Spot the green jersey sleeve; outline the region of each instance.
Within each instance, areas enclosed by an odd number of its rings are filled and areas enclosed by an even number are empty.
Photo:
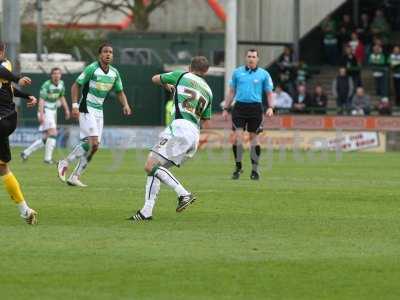
[[[40,98],[45,100],[47,99],[48,89],[48,81],[47,81],[43,83],[40,90],[39,96]]]
[[[113,88],[116,93],[119,93],[123,91],[123,86],[121,78],[119,73],[117,70],[117,76],[115,81],[114,84]]]
[[[161,74],[160,77],[161,83],[164,84],[169,84],[176,85],[177,82],[179,78],[185,71],[181,70],[177,70],[170,72]]]
[[[75,82],[82,86],[89,82],[96,68],[95,64],[90,64],[92,65],[87,66],[83,71],[78,77]]]

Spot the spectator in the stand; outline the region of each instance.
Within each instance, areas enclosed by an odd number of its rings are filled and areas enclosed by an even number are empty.
[[[331,65],[336,65],[338,56],[338,47],[337,30],[335,21],[330,17],[332,16],[328,16],[322,21],[321,26],[321,28],[324,34],[323,42],[324,46],[325,55],[327,63]]]
[[[333,80],[332,87],[332,94],[336,99],[338,111],[339,115],[347,112],[350,106],[350,102],[353,91],[353,81],[350,76],[347,75],[346,68],[340,67],[338,76]]]
[[[363,87],[358,87],[354,96],[353,95],[352,104],[352,115],[369,115],[370,111],[370,98],[365,92]]]
[[[395,91],[395,102],[396,106],[400,106],[400,47],[396,45],[393,49],[388,61],[392,72],[393,82],[394,87]]]
[[[327,105],[328,99],[326,94],[323,90],[322,86],[319,84],[317,84],[314,89],[314,92],[312,96],[311,104],[313,113],[320,114],[326,114]]]
[[[289,47],[287,45],[284,49],[283,53],[280,57],[278,62],[279,72],[279,82],[283,85],[285,90],[289,91],[289,93],[292,93],[294,89],[293,84],[293,72],[294,66],[292,49]]]
[[[351,39],[349,43],[350,46],[352,50],[352,52],[355,57],[357,61],[360,66],[363,64],[365,56],[365,52],[364,45],[360,39],[359,38],[357,33],[355,32],[354,31],[351,35]]]
[[[308,79],[309,79],[310,75],[309,69],[308,65],[303,61],[300,61],[297,66],[296,69],[296,84],[305,84]]]
[[[351,34],[354,30],[354,25],[351,19],[350,15],[346,14],[345,13],[342,17],[342,21],[339,26],[339,35],[338,33],[339,41],[339,49],[343,49],[343,46],[347,44],[350,40],[351,36]]]
[[[297,91],[293,100],[293,104],[292,111],[296,113],[306,113],[310,112],[311,106],[311,98],[310,94],[306,92],[306,86],[303,84],[299,84],[297,87]]]
[[[392,113],[392,107],[390,102],[388,98],[387,97],[383,97],[380,101],[377,106],[378,113],[381,115],[391,115]]]
[[[389,24],[385,18],[385,17],[382,10],[378,9],[375,13],[375,16],[371,24],[371,30],[372,34],[382,39],[385,46],[387,43],[389,38],[390,32],[390,28]]]
[[[357,33],[358,33],[360,39],[364,45],[365,49],[365,54],[364,61],[366,58],[367,60],[371,50],[372,40],[372,35],[370,27],[370,22],[368,14],[364,13],[363,12],[360,19],[360,23],[357,29]]]
[[[375,82],[376,94],[380,96],[384,96],[385,90],[385,67],[386,61],[384,53],[383,55],[382,47],[378,45],[373,46],[373,51],[370,55],[369,59],[369,63],[371,66],[373,70],[373,76],[375,80]]]
[[[392,29],[397,31],[400,30],[400,2],[397,0],[384,0],[383,3],[385,7],[385,15],[389,18],[387,18],[390,24]]]
[[[279,111],[289,111],[292,107],[293,100],[289,94],[283,90],[283,89],[282,85],[278,84],[275,89],[275,91],[273,95],[275,109]]]
[[[345,67],[348,75],[352,78],[354,87],[357,87],[362,85],[361,78],[361,66],[358,62],[354,54],[350,45],[349,45],[345,47],[344,51],[344,55],[342,59],[341,65]]]

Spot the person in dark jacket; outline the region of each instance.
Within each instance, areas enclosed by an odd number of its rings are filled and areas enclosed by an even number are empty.
[[[309,113],[311,109],[312,104],[311,103],[311,98],[310,94],[306,92],[306,86],[303,84],[299,84],[297,87],[297,91],[294,98],[293,99],[293,104],[292,111],[296,113]]]
[[[344,50],[344,55],[342,58],[341,65],[345,67],[348,75],[352,78],[354,87],[357,87],[362,85],[361,76],[361,66],[357,60],[355,55],[353,53],[352,47],[349,45],[347,45]]]
[[[348,111],[351,106],[350,100],[354,90],[353,82],[350,76],[347,75],[346,67],[340,67],[338,76],[333,80],[332,87],[332,94],[336,99],[338,111],[339,114],[342,114]]]
[[[389,64],[391,69],[393,80],[393,84],[395,91],[395,102],[396,106],[400,106],[400,48],[397,44],[393,49],[392,53],[389,57]]]
[[[313,113],[320,114],[326,114],[326,111],[328,99],[327,96],[323,90],[322,86],[319,84],[317,84],[314,89],[314,91],[311,102],[312,104],[312,109]]]

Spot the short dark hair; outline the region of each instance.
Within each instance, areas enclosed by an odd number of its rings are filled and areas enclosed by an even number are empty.
[[[98,49],[98,54],[102,54],[101,53],[103,49],[103,48],[107,47],[111,47],[112,49],[112,47],[111,43],[107,42],[105,42],[101,44]]]
[[[56,71],[58,71],[62,72],[61,68],[57,67],[55,67],[51,69],[50,74],[52,74]]]
[[[256,52],[257,53],[257,57],[259,57],[259,54],[257,49],[253,48],[249,48],[246,52],[246,56],[248,52]]]
[[[209,68],[209,64],[208,59],[204,56],[196,56],[191,59],[191,63],[190,65],[191,71],[205,73],[207,72]]]

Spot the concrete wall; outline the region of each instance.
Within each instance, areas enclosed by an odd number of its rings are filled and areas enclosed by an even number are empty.
[[[284,42],[288,43],[292,42],[293,32],[293,0],[238,0],[238,40],[245,40],[275,42]],[[346,1],[347,0],[300,0],[300,20],[301,24],[300,29],[301,37],[320,23],[324,17]],[[262,64],[266,65],[278,57],[282,51],[282,47],[256,47],[260,49],[262,60]],[[246,50],[250,45],[239,46],[238,53],[239,63],[242,59]]]

